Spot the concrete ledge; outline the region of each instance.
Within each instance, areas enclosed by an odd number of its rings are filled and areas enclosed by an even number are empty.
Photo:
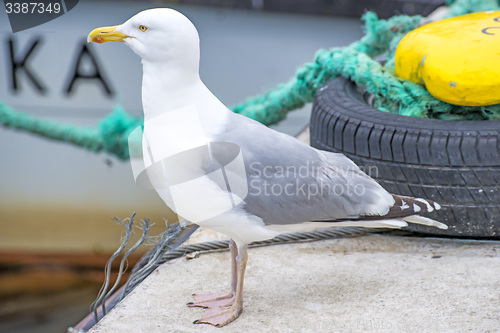
[[[323,332],[454,332],[460,331],[493,332],[498,330],[500,319],[500,242],[487,242],[413,238],[379,235],[370,235],[357,238],[329,240],[317,242],[266,247],[250,249],[245,286],[245,308],[240,318],[223,328],[191,324],[204,310],[186,308],[192,293],[225,291],[229,289],[230,265],[228,252],[203,254],[198,258],[189,260],[182,258],[163,265],[152,274],[89,332],[95,333],[128,332]]]

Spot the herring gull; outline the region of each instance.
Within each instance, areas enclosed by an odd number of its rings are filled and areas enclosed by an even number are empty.
[[[441,208],[438,204],[430,200],[392,195],[385,190],[344,155],[318,150],[243,116],[233,113],[211,93],[201,80],[199,74],[200,49],[198,31],[188,18],[173,9],[159,8],[140,12],[121,25],[94,29],[88,36],[88,41],[100,43],[111,41],[123,42],[143,59],[142,101],[144,114],[144,129],[142,135],[142,170],[165,203],[181,217],[199,225],[225,234],[231,238],[232,274],[231,291],[227,294],[196,294],[189,306],[206,308],[203,317],[194,322],[223,326],[233,321],[241,314],[243,307],[243,282],[247,259],[247,243],[273,238],[280,233],[339,226],[402,228],[409,222],[446,229],[446,225],[419,215]]]

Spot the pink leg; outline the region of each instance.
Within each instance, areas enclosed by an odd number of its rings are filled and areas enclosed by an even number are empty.
[[[194,302],[187,303],[188,307],[202,307],[204,308],[222,306],[227,306],[232,304],[234,296],[236,292],[237,276],[237,266],[236,259],[238,255],[238,250],[236,245],[234,241],[230,239],[229,247],[231,255],[231,268],[232,272],[231,285],[231,293],[215,293],[193,294]]]
[[[208,300],[196,302],[197,303],[187,304],[190,306],[202,306],[206,308],[205,312],[202,317],[194,322],[197,324],[205,323],[220,327],[224,326],[233,321],[240,315],[243,309],[243,289],[244,277],[248,255],[246,249],[246,245],[237,248],[232,240],[230,246],[233,257],[233,267],[232,290],[230,294],[223,296],[216,296]],[[212,294],[213,296],[218,294]]]

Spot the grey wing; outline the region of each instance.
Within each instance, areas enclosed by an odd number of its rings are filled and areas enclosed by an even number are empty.
[[[266,224],[288,224],[309,221],[336,220],[371,215],[386,215],[394,204],[394,198],[377,183],[358,168],[353,162],[343,155],[317,150],[287,135],[277,132],[249,119],[236,117],[230,128],[214,140],[235,143],[239,145],[244,158],[248,191],[243,207],[248,213],[261,217]]]

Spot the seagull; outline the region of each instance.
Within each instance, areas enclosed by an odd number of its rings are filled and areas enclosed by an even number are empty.
[[[194,300],[187,306],[205,308],[202,317],[193,323],[222,327],[238,318],[243,310],[243,285],[247,259],[247,244],[272,238],[281,233],[311,230],[337,226],[353,226],[387,228],[401,228],[413,223],[445,229],[447,225],[419,215],[440,209],[439,204],[431,200],[393,195],[388,192],[343,154],[321,151],[230,110],[204,85],[199,75],[200,50],[198,33],[192,22],[182,14],[172,9],[158,8],[142,11],[120,25],[94,29],[88,36],[87,42],[105,43],[109,41],[122,42],[131,48],[142,60],[143,71],[142,88],[142,101],[144,116],[144,127],[141,138],[143,170],[157,193],[169,207],[181,217],[191,222],[227,235],[231,239],[230,246],[232,268],[231,289],[229,293],[193,294]]]

